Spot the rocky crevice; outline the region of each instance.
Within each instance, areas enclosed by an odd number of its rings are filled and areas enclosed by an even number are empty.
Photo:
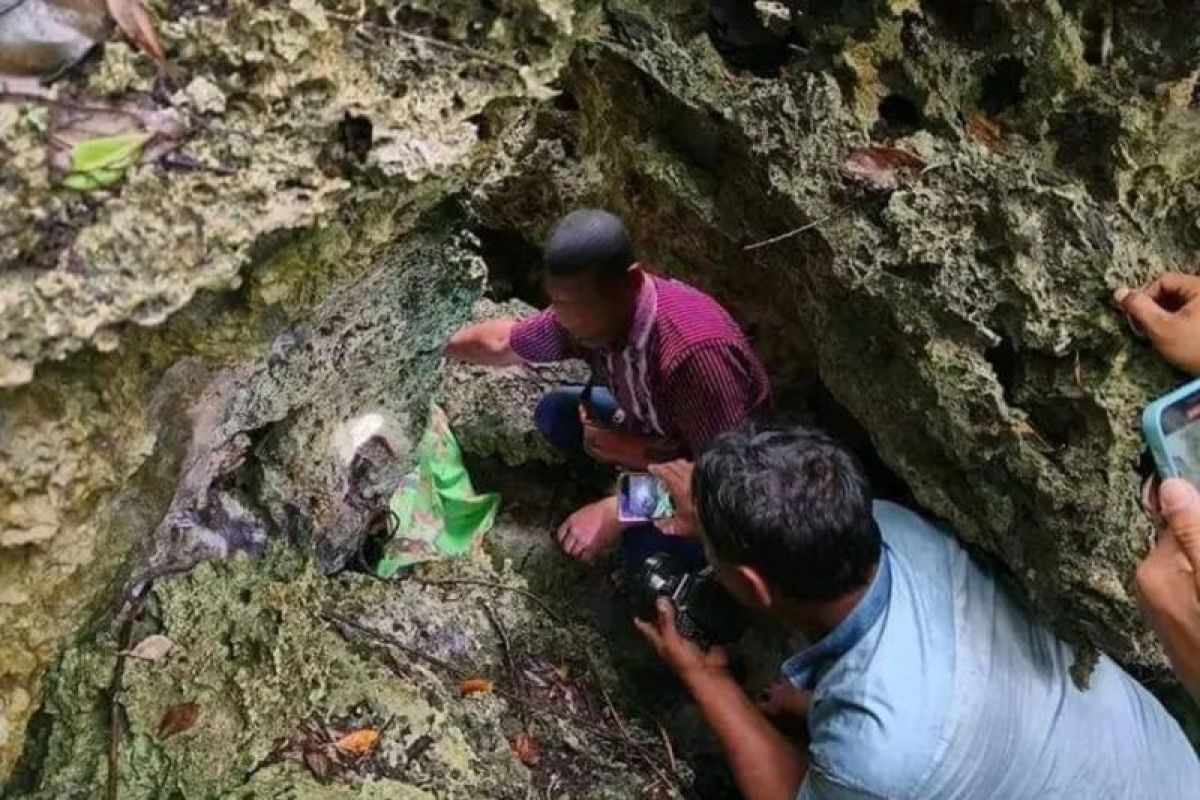
[[[469,450],[513,465],[552,461],[526,416],[541,390],[574,372],[440,370],[438,344],[462,320],[537,304],[536,245],[565,208],[594,203],[624,214],[648,263],[711,290],[746,324],[773,372],[784,417],[824,424],[851,436],[887,492],[917,502],[1007,566],[1042,614],[1086,651],[1097,646],[1151,678],[1162,674],[1161,655],[1137,617],[1129,582],[1147,532],[1136,506],[1139,407],[1175,379],[1107,306],[1110,289],[1189,262],[1197,243],[1196,44],[1163,20],[1196,12],[1190,3],[980,2],[772,3],[617,2],[601,10],[548,3],[464,4],[452,11],[404,3],[399,18],[372,2],[361,19],[334,2],[284,14],[234,2],[209,15],[180,11],[163,32],[182,65],[220,87],[225,107],[193,108],[197,155],[242,167],[236,182],[139,170],[121,191],[87,209],[38,179],[30,157],[8,161],[6,221],[42,218],[1,251],[0,474],[0,775],[24,752],[12,796],[86,796],[106,778],[104,692],[114,659],[113,616],[136,586],[155,577],[153,624],[194,646],[198,659],[130,670],[122,775],[130,796],[200,796],[258,785],[261,796],[317,788],[302,770],[280,765],[245,785],[244,774],[298,718],[385,713],[406,719],[405,748],[427,735],[441,748],[429,771],[405,774],[393,753],[369,790],[388,796],[501,796],[545,775],[500,757],[515,708],[497,702],[492,732],[473,739],[472,707],[426,675],[407,689],[384,682],[375,663],[335,640],[317,617],[347,603],[421,639],[421,624],[486,640],[486,620],[419,589],[321,577],[354,563],[385,488],[403,471],[430,398],[446,405]],[[847,154],[870,143],[904,147],[928,165],[890,192],[868,190],[844,175]],[[166,744],[153,735],[164,706],[188,685],[198,685],[222,723]],[[130,51],[114,45],[77,88],[112,95],[152,88]],[[624,796],[655,770],[620,750],[591,796]],[[4,152],[33,147],[38,108],[0,106]],[[355,458],[353,423],[378,415],[377,449]],[[544,536],[555,520],[517,516],[508,533]],[[517,635],[541,624],[511,597]],[[251,62],[245,30],[257,31],[266,61]],[[281,702],[295,684],[308,693],[301,709]],[[336,676],[361,676],[357,695]],[[315,555],[305,567],[288,550]]]

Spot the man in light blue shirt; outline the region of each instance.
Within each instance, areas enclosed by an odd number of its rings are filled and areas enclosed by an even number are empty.
[[[1156,699],[1108,658],[1101,657],[1084,691],[1072,683],[1070,648],[1040,623],[1005,582],[971,558],[951,535],[900,505],[872,501],[865,476],[852,456],[826,436],[805,431],[726,434],[702,456],[689,482],[684,467],[662,471],[680,508],[694,508],[697,529],[719,580],[743,603],[774,615],[815,644],[784,662],[783,673],[795,690],[775,700],[807,714],[808,746],[799,749],[781,735],[730,676],[720,650],[702,651],[677,633],[670,602],[660,603],[658,624],[638,623],[644,634],[676,670],[722,742],[746,800],[912,799],[1099,800],[1200,798],[1200,763],[1181,730]]]

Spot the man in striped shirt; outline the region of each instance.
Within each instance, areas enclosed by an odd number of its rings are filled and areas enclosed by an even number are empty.
[[[587,209],[568,214],[554,229],[544,249],[545,287],[552,306],[525,321],[491,320],[458,331],[445,347],[447,357],[484,365],[499,366],[581,359],[591,366],[595,386],[560,388],[543,398],[535,414],[537,427],[554,445],[565,451],[585,451],[597,460],[626,469],[644,470],[677,458],[694,459],[713,437],[763,415],[770,406],[769,385],[763,366],[739,327],[716,301],[684,283],[654,275],[637,261],[622,221],[606,211]],[[702,554],[692,541],[665,536],[650,525],[626,529],[617,518],[617,497],[610,496],[576,511],[559,529],[558,538],[569,555],[590,560],[624,535],[625,556],[631,563],[664,548],[702,563]],[[673,533],[687,535],[680,525]]]

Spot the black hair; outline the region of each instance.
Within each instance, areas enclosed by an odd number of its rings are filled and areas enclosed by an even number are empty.
[[[719,436],[700,457],[693,476],[693,490],[700,526],[715,555],[722,561],[753,567],[773,586],[793,598],[806,601],[834,600],[865,584],[880,557],[881,535],[873,516],[870,485],[856,457],[831,438],[819,432],[803,429],[736,431]]]
[[[568,214],[556,224],[544,247],[544,258],[546,273],[549,277],[566,278],[587,274],[591,274],[605,281],[613,281],[625,275],[636,260],[625,226],[619,217],[607,211],[596,209],[581,209]]]

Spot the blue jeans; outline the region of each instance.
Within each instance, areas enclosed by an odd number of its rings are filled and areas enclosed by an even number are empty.
[[[584,455],[582,424],[579,417],[579,404],[583,386],[567,386],[550,391],[539,402],[534,415],[535,424],[540,433],[557,449],[569,455]],[[627,571],[639,569],[648,556],[664,552],[671,554],[692,569],[702,569],[706,564],[702,546],[696,539],[665,535],[653,523],[643,523],[626,529],[623,534],[621,551],[623,568]],[[591,404],[596,415],[602,419],[610,418],[620,406],[607,388],[594,387],[591,398]]]

